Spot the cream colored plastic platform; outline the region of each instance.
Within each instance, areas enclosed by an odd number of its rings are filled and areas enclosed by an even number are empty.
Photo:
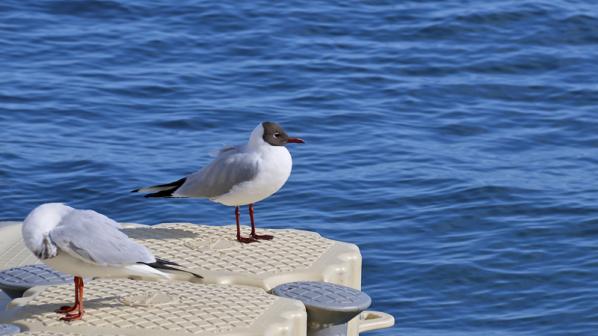
[[[127,224],[123,231],[131,237],[143,243],[157,256],[174,261],[204,276],[204,283],[235,284],[254,286],[269,290],[280,284],[293,281],[324,281],[347,286],[357,289],[361,289],[361,255],[356,245],[331,240],[312,232],[288,229],[278,230],[259,230],[259,233],[269,233],[275,236],[274,240],[248,244],[239,243],[235,240],[236,226],[210,226],[185,223],[151,225]],[[23,245],[20,235],[20,222],[0,222],[0,269],[39,263],[41,262]]]
[[[235,284],[254,286],[269,290],[280,284],[292,281],[307,280],[330,282],[360,289],[361,285],[361,256],[357,246],[327,239],[316,233],[289,229],[279,230],[259,230],[259,232],[273,234],[275,238],[269,241],[265,240],[256,243],[246,244],[237,242],[235,238],[236,230],[235,226],[212,226],[176,223],[178,224],[161,224],[153,226],[138,226],[122,230],[131,237],[140,241],[156,255],[176,262],[204,276],[206,283]]]
[[[8,308],[3,322],[18,325],[22,330],[76,333],[87,335],[204,335],[305,335],[306,319],[305,308],[301,302],[282,298],[270,295],[258,288],[235,286],[193,284],[186,282],[161,282],[103,279],[89,282],[85,287],[85,307],[86,313],[83,320],[68,323],[58,320],[59,315],[52,311],[59,306],[72,303],[73,289],[72,285],[60,285],[48,287],[36,287],[29,290],[23,298],[13,300]]]
[[[21,222],[0,222],[0,270],[26,265],[42,263],[25,247],[21,237]]]
[[[361,289],[361,256],[357,246],[324,238],[316,233],[291,229],[277,230],[258,229],[258,234],[269,233],[275,236],[274,240],[248,244],[239,243],[235,240],[236,226],[209,226],[186,223],[170,223],[151,226],[136,224],[124,224],[126,234],[144,244],[157,256],[174,261],[204,276],[201,284],[152,282],[135,282],[128,280],[95,280],[86,287],[87,314],[83,322],[75,322],[67,329],[61,329],[67,324],[56,321],[55,306],[66,303],[72,298],[74,291],[72,284],[53,287],[41,291],[39,286],[27,292],[33,296],[15,300],[11,305],[27,305],[17,309],[8,309],[14,316],[1,311],[6,299],[0,291],[0,318],[10,323],[17,323],[32,330],[21,334],[42,336],[71,335],[163,335],[151,321],[155,318],[159,325],[178,323],[178,319],[169,316],[168,310],[156,315],[149,311],[135,307],[145,312],[133,321],[122,319],[121,312],[134,309],[125,305],[119,297],[125,294],[114,284],[127,283],[126,288],[138,288],[139,283],[151,292],[162,292],[164,288],[174,288],[188,294],[182,297],[197,305],[196,309],[203,307],[217,315],[207,318],[214,321],[232,311],[226,306],[232,302],[242,303],[247,299],[263,298],[260,302],[279,302],[280,299],[265,292],[280,284],[295,281],[324,281]],[[234,322],[227,320],[221,329],[211,329],[207,324],[196,330],[177,329],[176,333],[168,331],[168,335],[278,335],[305,335],[305,320],[299,321],[292,309],[274,306],[273,310],[284,315],[268,315],[269,308],[259,305],[264,313],[255,318],[255,323],[245,319]],[[41,263],[22,243],[20,222],[0,222],[0,269]],[[349,323],[349,335],[354,336],[360,332],[388,327],[395,323],[391,315],[378,312],[366,311]],[[230,295],[221,291],[212,300],[208,292],[219,288],[230,291]],[[178,309],[166,304],[183,315],[189,313],[188,308]],[[246,330],[237,329],[241,322],[252,326]],[[136,296],[138,289],[127,290],[128,296]],[[118,329],[110,325],[114,319],[120,323]],[[300,306],[304,315],[305,309],[302,303],[290,300]],[[202,317],[197,317],[192,323],[203,323]],[[179,280],[198,281],[195,276]],[[108,314],[102,303],[113,308]],[[93,328],[89,329],[86,323],[92,321]],[[99,326],[102,332],[92,331]],[[244,232],[248,234],[249,228],[243,227]],[[96,309],[95,319],[91,314]]]

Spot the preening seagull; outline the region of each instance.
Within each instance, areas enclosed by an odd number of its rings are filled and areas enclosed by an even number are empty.
[[[78,210],[61,203],[46,203],[35,208],[26,218],[22,227],[22,236],[26,246],[40,259],[54,269],[65,273],[74,275],[75,291],[75,305],[61,307],[57,312],[67,314],[60,319],[67,321],[79,319],[83,316],[83,277],[141,277],[157,279],[171,279],[173,275],[167,272],[187,272],[179,265],[173,262],[157,258],[144,246],[134,241],[121,231],[121,225],[113,220],[93,210]],[[197,277],[201,276],[191,273]]]
[[[290,175],[292,167],[292,159],[290,153],[285,147],[288,143],[305,143],[302,139],[289,137],[282,127],[272,122],[262,122],[253,130],[247,143],[221,149],[217,157],[208,165],[200,170],[174,182],[137,189],[132,192],[150,192],[144,197],[178,197],[205,198],[229,206],[234,206],[237,229],[237,241],[245,243],[255,242],[259,239],[273,239],[272,235],[257,235],[255,228],[253,204],[270,196],[279,190],[285,183]],[[242,237],[240,230],[240,213],[239,206],[248,205],[251,222],[251,237]]]

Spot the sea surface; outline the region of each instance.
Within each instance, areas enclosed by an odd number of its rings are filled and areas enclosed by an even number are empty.
[[[363,256],[363,288],[373,299],[373,309],[394,314],[396,326],[371,335],[598,335],[598,2],[592,1],[227,1],[34,1],[4,0],[0,4],[0,220],[20,220],[41,202],[64,201],[75,207],[92,208],[122,222],[154,223],[178,221],[222,225],[234,223],[233,209],[203,200],[145,199],[129,190],[156,182],[170,182],[205,165],[220,147],[246,141],[252,129],[264,120],[280,122],[291,135],[305,138],[305,145],[288,145],[294,160],[293,173],[282,191],[256,205],[257,224],[264,228],[296,228],[316,231],[327,237],[358,244]]]

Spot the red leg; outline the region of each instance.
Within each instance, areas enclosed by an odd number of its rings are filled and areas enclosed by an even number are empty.
[[[240,210],[238,206],[235,209],[236,224],[237,230],[237,240],[242,243],[249,243],[256,242],[257,240],[253,238],[249,237],[243,237],[241,236],[240,223]]]
[[[78,285],[76,288],[79,300],[77,306],[78,310],[77,313],[72,314],[68,314],[59,320],[68,321],[78,320],[82,318],[84,313],[83,301],[83,294],[84,288],[83,279],[80,277],[75,277],[75,280]]]
[[[64,314],[77,310],[80,302],[79,291],[79,277],[75,276],[74,278],[75,290],[75,302],[73,306],[62,306],[55,312]]]
[[[251,236],[256,239],[270,240],[274,238],[272,235],[260,235],[256,234],[254,218],[254,213],[253,204],[249,204],[249,211],[251,222]]]

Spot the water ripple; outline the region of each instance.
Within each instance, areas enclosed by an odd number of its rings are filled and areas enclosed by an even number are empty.
[[[295,162],[292,177],[282,191],[256,207],[258,223],[264,227],[309,229],[336,239],[359,244],[364,258],[363,288],[373,297],[373,308],[394,314],[398,324],[391,330],[371,334],[434,335],[593,335],[598,328],[597,195],[594,170],[597,162],[596,77],[598,5],[579,1],[381,1],[349,4],[341,1],[281,2],[129,1],[47,1],[36,3],[10,0],[0,3],[0,126],[0,186],[4,190],[0,210],[1,219],[22,219],[37,203],[64,200],[75,206],[95,209],[122,221],[152,223],[180,221],[229,225],[234,219],[230,208],[199,200],[147,200],[128,191],[151,182],[167,182],[206,164],[219,147],[244,141],[252,128],[263,120],[276,120],[308,143],[290,148]]]

